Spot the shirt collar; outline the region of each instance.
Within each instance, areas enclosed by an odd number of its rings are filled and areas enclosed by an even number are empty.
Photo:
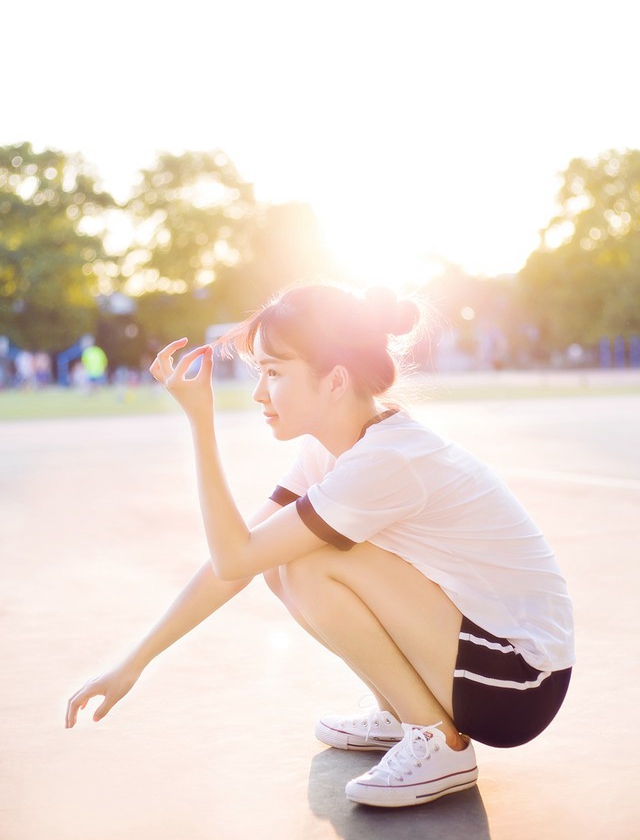
[[[363,426],[359,435],[358,440],[361,440],[364,436],[368,428],[380,422],[397,413],[400,410],[397,408],[391,408],[387,410],[376,415],[366,422]]]

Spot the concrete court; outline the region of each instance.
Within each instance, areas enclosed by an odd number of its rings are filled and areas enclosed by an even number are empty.
[[[0,684],[0,840],[287,840],[422,838],[441,840],[625,839],[640,838],[640,739],[634,717],[640,705],[640,673],[634,644],[640,635],[638,548],[640,533],[640,395],[431,404],[416,413],[499,467],[556,547],[575,602],[579,661],[565,706],[552,726],[533,743],[507,752],[478,745],[479,787],[420,807],[398,810],[370,809],[345,802],[344,781],[373,764],[374,756],[333,751],[316,742],[311,732],[318,713],[357,709],[364,689],[339,661],[302,633],[259,581],[151,665],[129,696],[100,724],[92,723],[90,707],[72,732],[63,728],[65,700],[91,676],[115,662],[152,623],[206,554],[198,513],[188,430],[182,416],[5,423],[0,425],[0,619],[2,680]],[[220,437],[232,487],[243,510],[249,512],[267,495],[297,446],[273,442],[257,413],[227,413],[219,416]]]

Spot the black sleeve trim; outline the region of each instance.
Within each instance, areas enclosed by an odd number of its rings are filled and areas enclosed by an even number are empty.
[[[288,489],[278,485],[270,496],[269,498],[283,507],[296,501],[301,497]]]
[[[355,544],[355,542],[342,535],[325,522],[316,512],[306,494],[296,500],[296,509],[303,523],[318,537],[341,551],[349,551]]]

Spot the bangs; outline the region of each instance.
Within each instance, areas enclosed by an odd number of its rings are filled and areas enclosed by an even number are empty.
[[[255,341],[259,337],[261,346],[266,354],[277,359],[287,360],[303,355],[301,341],[304,331],[296,326],[297,317],[291,307],[269,304],[232,329],[215,343],[224,357],[232,359],[234,350],[244,362],[253,368],[257,368],[255,353]]]
[[[284,360],[289,360],[295,358],[297,354],[293,350],[289,344],[279,335],[277,327],[271,322],[263,320],[254,334],[254,344],[256,337],[259,337],[262,349],[269,356],[275,359]],[[255,362],[255,353],[253,357]]]

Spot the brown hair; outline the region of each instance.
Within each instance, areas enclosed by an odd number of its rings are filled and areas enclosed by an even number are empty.
[[[395,382],[401,357],[416,339],[421,317],[420,309],[414,300],[397,298],[394,292],[386,288],[369,289],[363,298],[339,286],[326,284],[314,284],[291,288],[272,299],[259,310],[231,330],[217,342],[228,353],[233,347],[245,361],[254,362],[254,339],[259,335],[262,346],[268,354],[278,358],[300,357],[308,363],[316,375],[324,376],[336,365],[343,365],[350,373],[356,392],[362,395],[373,396],[384,394]],[[403,348],[392,347],[389,339],[394,336],[408,336]]]

